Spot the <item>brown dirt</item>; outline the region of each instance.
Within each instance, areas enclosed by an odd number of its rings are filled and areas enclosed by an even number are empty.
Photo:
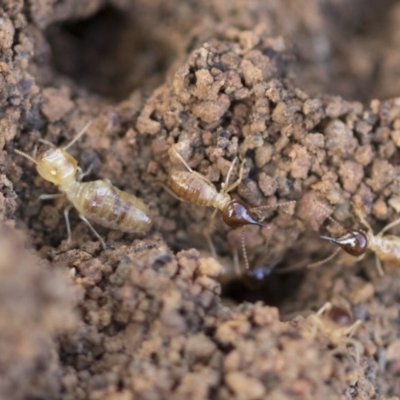
[[[212,1],[194,2],[70,0],[62,2],[4,0],[0,6],[0,220],[1,325],[0,344],[0,398],[9,399],[313,399],[399,399],[400,379],[398,295],[400,270],[386,265],[386,276],[378,278],[372,253],[358,263],[342,254],[323,267],[307,271],[299,268],[330,254],[334,246],[320,239],[317,231],[338,232],[327,220],[328,213],[347,228],[361,226],[353,207],[362,211],[376,232],[398,216],[400,192],[399,167],[400,113],[397,48],[400,12],[395,1],[385,0],[377,7],[373,1],[310,1],[302,7],[297,0]],[[65,200],[38,202],[39,194],[57,192],[55,187],[38,176],[33,164],[12,152],[16,148],[30,153],[40,137],[60,146],[68,142],[91,119],[88,133],[70,149],[82,169],[92,168],[88,179],[110,179],[115,186],[141,197],[153,212],[155,225],[149,236],[124,234],[96,226],[109,245],[105,252],[73,211],[71,215],[73,243],[67,243],[62,212]],[[217,215],[212,238],[219,260],[212,258],[203,234],[210,221],[211,210],[174,199],[162,186],[172,168],[183,168],[167,151],[175,144],[190,166],[220,188],[235,157],[246,159],[243,180],[232,193],[253,207],[297,199],[296,207],[272,208],[257,214],[268,222],[266,228],[249,227],[244,231],[251,267],[267,275],[259,281],[233,273],[234,249],[240,246],[241,230],[229,230]],[[315,313],[327,300],[351,312],[354,321],[363,321],[351,339],[345,335],[347,327]],[[293,273],[280,273],[282,267],[296,268]],[[328,208],[316,207],[315,199]]]

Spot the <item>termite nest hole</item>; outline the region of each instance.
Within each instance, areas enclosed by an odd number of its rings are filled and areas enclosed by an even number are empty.
[[[127,97],[134,89],[139,88],[149,92],[162,82],[164,73],[176,55],[173,43],[166,37],[161,37],[153,32],[152,28],[144,24],[140,19],[140,15],[121,11],[113,7],[108,6],[86,19],[66,21],[49,26],[46,32],[47,39],[51,47],[52,61],[55,68],[60,73],[69,77],[79,85],[114,101],[118,101]]]
[[[253,303],[261,301],[268,305],[278,307],[278,308],[295,297],[298,290],[303,282],[305,275],[305,270],[284,274],[278,274],[271,272],[270,274],[256,277],[257,267],[250,272],[246,272],[240,276],[232,278],[222,284],[222,292],[221,297],[226,300],[230,300],[236,303],[248,302]]]

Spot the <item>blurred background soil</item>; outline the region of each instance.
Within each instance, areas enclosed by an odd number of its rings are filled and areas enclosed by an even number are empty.
[[[374,1],[220,0],[192,1],[125,0],[1,1],[0,6],[0,283],[0,399],[8,399],[338,399],[400,399],[400,362],[399,267],[385,265],[385,277],[378,276],[373,252],[359,262],[343,253],[318,269],[301,268],[330,254],[336,247],[318,238],[320,233],[340,234],[327,218],[330,214],[346,228],[362,227],[353,209],[360,209],[376,232],[398,217],[400,206],[399,146],[400,142],[400,53],[400,3],[393,0]],[[117,187],[143,199],[153,212],[154,228],[148,235],[125,234],[95,226],[109,246],[104,252],[75,213],[71,211],[72,243],[67,242],[63,214],[65,200],[39,202],[38,196],[58,190],[38,176],[34,164],[12,152],[16,148],[31,154],[40,137],[62,147],[89,121],[93,121],[87,132],[70,150],[83,170],[92,169],[86,180],[109,179]],[[191,166],[220,188],[235,157],[246,160],[242,182],[231,194],[253,207],[295,200],[297,205],[260,211],[258,217],[266,220],[266,227],[246,227],[245,236],[253,276],[235,271],[234,257],[240,256],[241,230],[227,229],[218,213],[211,236],[218,258],[213,258],[204,236],[212,211],[174,198],[162,187],[172,169],[185,169],[168,151],[173,145]],[[337,306],[338,313],[316,313],[327,301]],[[350,339],[347,329],[354,321],[361,321]]]

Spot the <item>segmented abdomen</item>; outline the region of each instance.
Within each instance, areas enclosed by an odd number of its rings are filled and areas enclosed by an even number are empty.
[[[203,207],[209,207],[214,206],[218,193],[215,188],[215,187],[208,183],[192,172],[186,171],[173,171],[168,178],[168,184],[177,195],[178,197],[182,199]]]
[[[120,190],[106,182],[100,180],[84,183],[79,183],[74,196],[67,195],[69,199],[81,214],[105,227],[126,232],[148,232],[152,225],[152,221],[148,207],[139,199],[133,195]]]

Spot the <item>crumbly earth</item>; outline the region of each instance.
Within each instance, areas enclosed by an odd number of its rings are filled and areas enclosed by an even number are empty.
[[[0,7],[0,270],[0,350],[0,398],[9,399],[336,399],[400,399],[400,326],[398,302],[400,270],[385,264],[386,276],[378,277],[372,252],[359,262],[341,253],[322,267],[308,270],[304,267],[329,255],[335,246],[319,238],[319,231],[336,235],[342,230],[327,217],[331,216],[345,228],[362,227],[359,214],[366,218],[376,232],[398,217],[400,206],[399,150],[400,142],[400,87],[397,79],[399,7],[393,0],[374,1],[310,1],[300,8],[298,0],[208,0],[203,2],[131,0],[67,0],[62,2],[3,0]],[[71,211],[72,243],[67,242],[62,213],[66,200],[37,201],[42,193],[57,193],[55,187],[38,176],[34,164],[13,152],[15,148],[31,154],[40,137],[62,147],[89,121],[93,121],[85,135],[69,150],[88,174],[84,180],[109,179],[116,187],[139,196],[151,209],[155,225],[149,235],[127,234],[95,226],[109,247],[104,251],[75,213]],[[249,204],[255,217],[265,222],[265,227],[227,228],[218,214],[211,224],[211,209],[175,199],[165,187],[170,171],[186,169],[173,150],[220,190],[232,166],[231,182],[239,178],[239,163],[232,165],[236,156],[243,163],[242,180],[230,195]],[[335,319],[327,312],[316,312],[328,301],[353,318]],[[241,246],[243,232],[252,273],[238,272],[237,256],[243,269]],[[209,236],[217,256],[213,256],[204,234]],[[296,200],[288,206],[276,207],[279,203]]]

